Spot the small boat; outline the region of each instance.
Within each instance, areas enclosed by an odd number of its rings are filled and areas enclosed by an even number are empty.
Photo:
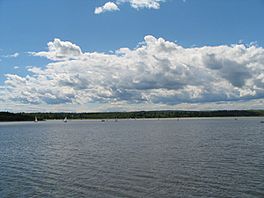
[[[264,123],[264,121],[260,121],[260,123]]]
[[[101,119],[101,122],[105,122],[104,118],[102,121]]]
[[[34,122],[38,122],[38,120],[36,116]]]
[[[66,123],[67,121],[67,117],[65,117],[63,121]]]

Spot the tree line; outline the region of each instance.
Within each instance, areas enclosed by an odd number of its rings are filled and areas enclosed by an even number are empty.
[[[161,111],[146,111],[124,112],[109,112],[87,113],[67,113],[63,112],[59,113],[20,113],[0,112],[0,121],[34,121],[36,116],[40,120],[64,119],[66,117],[69,119],[131,119],[154,118],[174,118],[197,117],[230,117],[253,116],[264,116],[264,110],[228,110],[206,111],[182,111],[166,110]]]

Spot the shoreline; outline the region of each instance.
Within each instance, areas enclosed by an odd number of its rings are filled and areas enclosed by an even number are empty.
[[[172,118],[142,118],[130,119],[124,118],[114,119],[69,119],[67,120],[71,122],[74,121],[83,121],[98,122],[102,122],[102,120],[104,120],[103,122],[116,122],[116,120],[119,121],[171,121],[169,120],[174,121],[193,120],[225,120],[223,119],[230,120],[234,120],[247,119],[251,119],[249,118],[255,119],[260,118],[258,119],[264,118],[264,116],[223,116],[219,117],[190,117]],[[63,119],[48,119],[44,120],[41,120],[37,122],[31,121],[0,121],[0,123],[34,123],[53,122],[63,122]]]
[[[168,120],[169,119],[199,119],[222,118],[231,118],[254,117],[264,117],[264,110],[227,110],[205,111],[190,111],[168,110],[164,110],[160,111],[145,111],[123,112],[109,112],[87,113],[68,113],[64,112],[50,113],[39,112],[31,113],[20,113],[0,112],[0,122],[14,122],[33,121],[37,119],[38,121],[51,120],[62,120],[66,118],[68,120],[136,120],[146,120],[153,119],[155,120],[160,119],[160,120],[164,119]]]

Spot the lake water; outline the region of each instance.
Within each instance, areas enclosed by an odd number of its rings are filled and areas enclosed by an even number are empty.
[[[50,121],[34,123],[0,123],[0,197],[78,197],[185,197],[264,197],[264,124],[259,122],[264,118],[240,118],[236,120],[232,118],[217,119],[154,120],[121,120],[117,122],[111,121],[102,122],[98,121],[70,121],[66,123],[59,121]]]

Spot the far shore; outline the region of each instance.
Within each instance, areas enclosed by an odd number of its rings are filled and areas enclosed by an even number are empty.
[[[166,120],[191,119],[212,119],[221,118],[225,119],[228,118],[232,118],[236,119],[246,117],[264,117],[264,110],[227,110],[205,111],[191,111],[169,110],[163,110],[161,111],[145,111],[123,112],[109,112],[87,113],[68,113],[64,112],[52,113],[45,113],[41,112],[33,113],[20,113],[0,112],[0,122],[5,122],[9,121],[13,122],[22,121],[33,121],[37,119],[38,121],[51,120],[62,120],[66,118],[69,120],[85,120],[102,121],[111,120],[115,121],[120,120]]]

